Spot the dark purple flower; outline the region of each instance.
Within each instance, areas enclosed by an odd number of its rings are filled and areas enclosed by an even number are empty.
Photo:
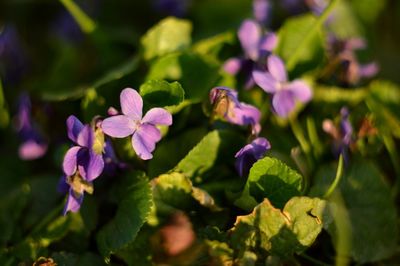
[[[328,1],[324,0],[283,0],[282,2],[282,6],[292,14],[295,15],[299,14],[304,13],[310,10],[316,15],[321,15],[325,9],[328,5]]]
[[[172,125],[172,117],[169,112],[162,108],[152,108],[142,117],[143,100],[137,91],[130,88],[125,88],[120,95],[120,102],[122,111],[122,115],[117,115],[107,118],[103,121],[101,126],[104,133],[112,137],[123,138],[132,135],[132,144],[133,148],[139,157],[144,160],[148,160],[152,158],[152,152],[154,151],[156,143],[161,139],[161,134],[156,125]]]
[[[250,169],[255,162],[263,157],[267,150],[271,148],[269,141],[265,138],[259,137],[254,140],[249,144],[246,145],[236,153],[235,157],[236,159],[235,165],[238,172],[240,176],[244,176],[248,174]]]
[[[267,60],[267,71],[257,69],[253,71],[253,77],[257,85],[267,92],[273,94],[272,103],[274,109],[277,114],[282,117],[287,117],[293,110],[297,101],[305,103],[311,100],[312,96],[312,91],[306,83],[300,80],[295,80],[291,82],[288,81],[287,74],[284,64],[278,56],[270,55]]]
[[[353,141],[352,136],[353,132],[353,128],[350,122],[349,117],[349,112],[347,108],[343,107],[340,112],[341,117],[340,118],[339,126],[336,126],[332,120],[327,119],[323,121],[323,130],[327,133],[332,136],[333,140],[333,150],[336,155],[342,153],[346,162],[349,155],[347,155],[349,146]]]
[[[350,85],[358,83],[361,79],[366,78],[370,78],[376,75],[379,70],[379,68],[377,64],[373,62],[368,64],[360,64],[357,58],[356,51],[362,49],[366,49],[366,44],[365,40],[358,38],[352,38],[343,40],[331,35],[328,39],[328,51],[330,59],[330,63],[327,67],[324,75],[330,77],[336,74],[338,81],[346,85],[350,84]]]
[[[65,174],[63,182],[69,185],[69,193],[64,211],[64,215],[69,211],[76,212],[78,211],[83,200],[84,192],[91,193],[93,192],[93,188],[92,181],[98,177],[102,173],[104,166],[104,161],[102,153],[102,148],[97,148],[96,145],[95,133],[93,129],[90,125],[83,125],[75,116],[71,115],[67,120],[67,127],[68,137],[77,145],[72,147],[66,152],[63,163],[63,169]]]
[[[181,17],[185,15],[191,3],[191,0],[153,0],[153,4],[155,9],[159,11],[167,14],[173,16]]]
[[[277,43],[277,37],[274,32],[264,34],[260,25],[256,21],[248,19],[243,22],[240,27],[237,34],[244,53],[244,57],[236,57],[228,59],[225,63],[223,67],[226,72],[232,75],[235,75],[239,73],[239,71],[244,73],[247,79],[245,87],[250,88],[254,86],[254,82],[251,73],[254,67],[258,65],[262,60],[264,58],[270,54],[272,50],[276,47]]]
[[[261,24],[266,24],[269,19],[270,14],[271,10],[271,4],[269,0],[253,0],[253,13],[255,20]]]
[[[43,156],[46,152],[48,146],[44,138],[40,132],[36,124],[32,120],[32,116],[31,112],[32,108],[30,99],[28,94],[23,93],[20,97],[18,103],[18,109],[16,125],[16,129],[20,138],[22,142],[19,147],[19,157],[24,160],[32,160],[37,159]]]
[[[251,105],[241,102],[239,102],[237,92],[229,88],[225,87],[216,87],[211,90],[209,95],[210,101],[214,108],[213,113],[225,119],[229,122],[233,124],[240,125],[250,125],[252,128],[252,133],[257,136],[261,129],[260,120],[261,114],[259,110],[255,107]]]

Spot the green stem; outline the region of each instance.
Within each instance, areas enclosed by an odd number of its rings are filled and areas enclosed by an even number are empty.
[[[65,204],[65,201],[63,201],[58,205],[49,213],[41,220],[41,222],[36,225],[29,234],[26,238],[26,239],[41,231],[44,228],[57,217],[60,215],[63,208]]]
[[[394,168],[396,175],[396,184],[394,187],[395,194],[397,194],[400,189],[400,158],[395,146],[395,144],[393,138],[389,135],[384,133],[383,138],[384,144],[388,152]]]
[[[341,153],[340,155],[337,170],[335,178],[333,182],[323,197],[325,198],[329,198],[338,185],[341,178],[343,174],[343,156]]]
[[[317,159],[322,152],[322,145],[319,139],[315,124],[315,123],[313,119],[314,118],[308,117],[306,121],[307,123],[307,128],[309,139],[310,137],[310,142],[313,148],[314,154],[314,155]]]
[[[324,11],[318,18],[315,23],[309,30],[300,43],[296,47],[291,56],[287,61],[287,68],[289,71],[292,70],[299,60],[301,55],[301,53],[307,46],[314,35],[320,28],[329,16],[332,11],[337,3],[340,1],[338,0],[332,0],[325,10]]]
[[[307,140],[300,125],[297,120],[297,118],[289,118],[289,120],[293,133],[298,141],[299,143],[301,148],[306,156],[307,160],[309,164],[309,169],[312,169],[313,167],[313,161],[310,152],[311,152],[311,148],[308,141]]]
[[[59,0],[69,12],[73,17],[81,29],[84,33],[91,33],[95,30],[96,26],[95,22],[76,4],[71,0]]]

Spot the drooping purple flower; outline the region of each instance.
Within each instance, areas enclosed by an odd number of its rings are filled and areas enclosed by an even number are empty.
[[[240,57],[234,57],[227,60],[224,65],[223,68],[226,72],[232,75],[236,75],[240,72],[243,72],[246,77],[246,88],[250,88],[254,86],[254,82],[251,73],[254,67],[256,67],[262,60],[264,58],[270,54],[277,44],[277,38],[276,34],[272,32],[264,34],[262,28],[256,21],[248,19],[248,20],[243,21],[238,31],[238,38],[243,50],[244,56]]]
[[[353,132],[353,128],[349,119],[349,112],[347,108],[343,107],[340,111],[340,116],[339,126],[336,126],[332,120],[328,119],[323,121],[323,130],[330,135],[333,139],[333,150],[334,154],[338,155],[339,153],[343,154],[344,159],[347,163],[348,159],[348,149],[353,141],[352,136]]]
[[[261,24],[266,24],[269,19],[270,14],[271,10],[271,4],[269,0],[253,0],[253,15],[257,22],[258,22]]]
[[[74,116],[72,115],[67,118],[67,131],[69,139],[77,145],[72,147],[65,154],[63,163],[64,177],[64,182],[69,185],[69,193],[64,210],[64,215],[69,211],[76,212],[78,211],[83,200],[84,192],[91,193],[93,192],[93,188],[92,181],[98,177],[103,172],[104,166],[104,161],[101,149],[95,148],[95,133],[92,127],[88,124],[84,125]]]
[[[28,94],[25,93],[20,96],[18,103],[18,110],[16,118],[16,129],[20,138],[22,142],[19,147],[18,153],[20,158],[24,160],[32,160],[37,159],[41,157],[46,153],[48,145],[37,126],[33,121],[31,112],[32,108],[30,98]]]
[[[246,145],[237,152],[235,156],[236,159],[235,166],[240,176],[244,176],[248,174],[250,169],[255,162],[263,157],[267,150],[271,148],[269,141],[264,138],[261,137],[254,139],[251,143]]]
[[[328,54],[330,58],[328,66],[326,67],[325,74],[326,78],[335,77],[341,83],[347,85],[352,85],[357,83],[364,78],[370,78],[376,75],[379,70],[378,65],[374,62],[366,64],[360,64],[357,58],[356,51],[362,49],[366,48],[366,41],[360,38],[339,39],[332,35],[328,36]]]
[[[152,152],[154,151],[156,143],[161,139],[161,134],[156,125],[172,125],[172,116],[169,112],[162,108],[152,108],[142,117],[143,100],[137,91],[130,88],[125,88],[120,95],[120,100],[122,115],[117,115],[107,118],[103,121],[101,126],[104,133],[112,137],[123,138],[132,135],[132,146],[138,156],[144,160],[148,160],[152,158]]]
[[[213,113],[225,119],[229,122],[233,124],[245,126],[249,124],[252,128],[252,134],[257,135],[261,131],[261,127],[260,122],[261,114],[259,110],[255,107],[251,105],[241,102],[239,102],[237,92],[229,88],[225,87],[216,87],[211,90],[209,95],[210,101],[213,106]]]
[[[153,0],[153,5],[155,9],[159,11],[167,14],[172,16],[183,17],[187,12],[192,0]]]
[[[312,90],[306,83],[300,80],[295,80],[291,82],[288,81],[287,73],[283,62],[277,55],[270,55],[267,60],[267,71],[259,69],[253,70],[253,77],[257,85],[261,87],[264,91],[273,95],[272,100],[272,104],[275,111],[280,117],[287,117],[294,109],[297,102],[305,103],[311,100],[312,96]]]

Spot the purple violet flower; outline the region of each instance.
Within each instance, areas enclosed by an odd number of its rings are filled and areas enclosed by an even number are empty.
[[[237,92],[229,88],[225,87],[216,87],[211,90],[209,95],[210,101],[214,108],[213,113],[217,115],[222,117],[232,124],[241,125],[250,125],[252,128],[252,134],[258,135],[261,130],[260,120],[261,114],[259,110],[255,107],[251,105],[241,102],[239,102]]]
[[[269,20],[269,16],[271,11],[271,4],[269,0],[253,0],[253,15],[257,22],[258,22],[261,24],[265,24]]]
[[[321,15],[327,6],[328,5],[328,1],[324,0],[283,0],[281,5],[293,15],[297,15],[303,13],[304,13],[310,10],[316,15]]]
[[[64,211],[64,215],[69,211],[76,212],[78,211],[83,200],[84,192],[93,193],[93,188],[92,181],[98,177],[102,172],[104,168],[104,161],[102,151],[103,150],[95,149],[95,133],[92,127],[89,124],[83,125],[75,116],[71,115],[67,120],[67,127],[68,137],[77,145],[72,147],[66,152],[63,163],[63,169],[65,174],[64,178],[64,182],[69,185],[69,193]]]
[[[347,108],[343,107],[340,111],[341,118],[340,119],[339,126],[337,127],[332,120],[327,119],[323,121],[323,130],[327,133],[332,136],[333,140],[333,150],[334,154],[338,155],[338,154],[342,153],[346,163],[348,160],[348,149],[353,141],[352,136],[353,128],[349,119],[349,112]]]
[[[277,114],[282,117],[287,117],[293,110],[297,101],[305,103],[311,100],[312,96],[312,90],[306,83],[300,80],[295,80],[291,82],[288,81],[287,73],[283,61],[278,56],[270,55],[267,60],[267,71],[257,69],[253,71],[253,77],[257,85],[261,87],[265,92],[273,94],[272,103],[274,109]]]
[[[224,64],[223,69],[228,73],[232,75],[236,75],[240,71],[244,73],[247,79],[245,87],[250,88],[254,86],[254,82],[251,73],[254,67],[258,65],[262,60],[264,58],[270,54],[272,50],[276,47],[277,43],[277,37],[275,33],[271,33],[263,34],[261,26],[257,22],[249,19],[242,22],[237,34],[244,53],[244,57],[236,57],[228,59]]]
[[[172,116],[169,112],[162,108],[152,108],[142,117],[143,100],[137,91],[130,88],[125,88],[120,95],[120,102],[122,111],[122,115],[117,115],[107,118],[103,121],[101,126],[104,133],[112,137],[119,138],[123,138],[132,135],[132,144],[133,148],[139,157],[144,160],[148,160],[152,158],[152,152],[154,151],[156,143],[161,139],[161,134],[156,125],[172,125]]]
[[[237,152],[235,156],[236,159],[235,166],[240,176],[244,176],[248,174],[250,169],[255,162],[263,157],[267,150],[271,148],[269,141],[264,138],[261,137],[254,139],[251,143],[246,145]]]
[[[172,16],[182,17],[186,14],[189,7],[191,3],[191,0],[153,0],[153,5],[155,9],[162,12]]]
[[[18,108],[16,128],[18,134],[22,141],[21,145],[19,147],[19,157],[24,160],[32,160],[37,159],[41,157],[46,153],[48,145],[41,134],[39,130],[32,120],[32,116],[31,112],[32,108],[30,99],[28,94],[25,93],[20,96],[18,103]]]

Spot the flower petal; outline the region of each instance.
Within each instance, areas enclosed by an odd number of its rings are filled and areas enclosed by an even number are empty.
[[[121,92],[120,97],[120,101],[122,113],[134,119],[135,120],[140,120],[142,117],[143,100],[137,91],[131,88],[126,88]]]
[[[136,153],[141,159],[146,160],[150,159],[153,157],[151,153],[155,148],[155,144],[161,139],[161,134],[159,130],[154,126],[149,124],[142,124],[140,128],[133,134],[132,139],[132,145]]]
[[[312,96],[312,91],[310,87],[304,82],[300,80],[295,80],[289,84],[285,86],[285,89],[289,90],[292,92],[296,99],[303,103],[305,103],[311,100]]]
[[[275,93],[278,89],[279,82],[269,73],[265,71],[255,70],[253,70],[252,75],[255,82],[258,86],[262,88],[265,92],[270,93]]]
[[[291,91],[287,90],[279,90],[273,97],[272,104],[275,111],[279,116],[283,117],[287,117],[292,110],[294,109],[295,105],[294,96]]]
[[[260,111],[255,107],[251,105],[240,103],[240,105],[228,111],[227,118],[228,121],[234,124],[241,125],[251,125],[253,128],[253,134],[258,134],[261,129],[261,127],[259,123],[261,115]]]
[[[78,136],[81,131],[82,131],[83,127],[83,125],[80,120],[73,115],[72,115],[68,117],[66,121],[67,128],[67,132],[68,136],[73,142],[77,143]]]
[[[275,33],[271,32],[271,33],[266,34],[262,39],[260,43],[260,50],[268,51],[272,51],[276,46],[278,42],[278,39]]]
[[[283,62],[279,57],[274,55],[270,55],[267,60],[268,70],[275,79],[280,82],[286,82],[287,80],[287,74],[284,63]]]
[[[224,63],[223,67],[224,71],[232,75],[236,75],[240,70],[242,66],[243,62],[242,61],[244,60],[234,57],[236,58],[230,58]]]
[[[136,126],[134,122],[130,117],[123,115],[117,115],[104,119],[101,125],[101,127],[104,133],[112,137],[121,138],[127,137],[128,136],[132,134],[136,130]]]
[[[166,110],[162,108],[152,108],[146,113],[142,120],[142,123],[147,123],[155,125],[168,125],[168,126],[172,124],[172,115]]]
[[[257,61],[259,54],[259,44],[261,36],[261,30],[259,25],[255,21],[251,20],[245,20],[241,25],[238,31],[238,37],[242,46],[243,49],[247,57],[248,57],[254,61]]]
[[[77,155],[78,153],[81,149],[82,148],[78,146],[74,146],[68,150],[64,157],[63,166],[64,173],[68,176],[69,176],[73,175],[76,171],[77,167]]]
[[[94,151],[90,150],[78,155],[79,159],[78,164],[80,175],[89,182],[97,178],[102,172],[104,168],[104,162],[102,154],[96,154]]]
[[[31,139],[26,141],[21,144],[18,151],[19,155],[19,157],[23,160],[33,160],[37,159],[41,157],[46,153],[47,149],[47,144],[45,143],[41,143],[33,139]]]
[[[269,16],[271,8],[271,2],[270,4],[269,0],[254,0],[253,3],[253,14],[256,20],[261,23],[264,24],[269,18]]]
[[[77,139],[77,143],[81,146],[83,147],[92,148],[94,140],[94,132],[90,125],[85,125],[79,134]]]
[[[71,188],[70,190],[65,207],[64,206],[63,214],[66,215],[68,211],[74,212],[78,212],[83,201],[84,194],[79,195],[75,195]]]

